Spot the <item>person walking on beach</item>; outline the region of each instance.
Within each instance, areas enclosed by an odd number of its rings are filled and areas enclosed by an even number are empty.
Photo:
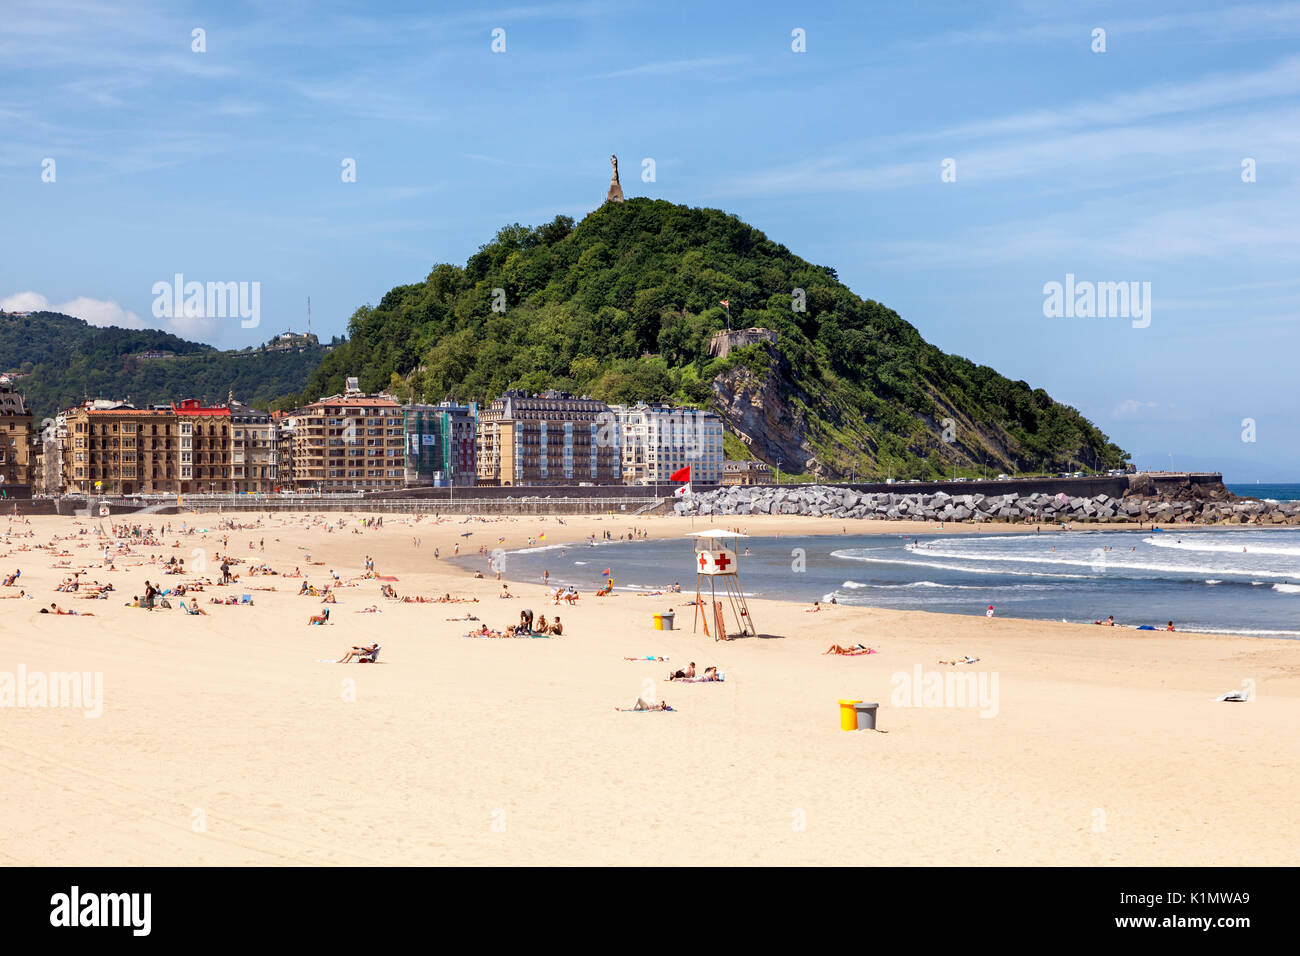
[[[994,605],[989,605],[986,611],[986,618],[992,618],[994,615]]]

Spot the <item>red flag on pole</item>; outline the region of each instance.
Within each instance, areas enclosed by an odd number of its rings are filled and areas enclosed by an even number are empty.
[[[671,481],[690,481],[690,475],[691,467],[690,465],[673,472],[668,479]]]

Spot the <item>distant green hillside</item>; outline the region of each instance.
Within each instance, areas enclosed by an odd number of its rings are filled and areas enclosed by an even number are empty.
[[[438,264],[423,282],[394,288],[375,307],[360,307],[350,321],[348,341],[323,359],[300,398],[312,399],[342,389],[346,375],[359,375],[363,389],[390,387],[421,399],[489,400],[508,386],[540,391],[553,386],[611,401],[668,399],[714,407],[753,454],[789,471],[836,477],[853,473],[921,477],[975,470],[1054,469],[1076,462],[1093,467],[1117,467],[1127,458],[1095,426],[1042,391],[932,346],[890,308],[859,297],[838,281],[834,269],[810,264],[731,215],[646,199],[604,205],[576,225],[566,216],[532,229],[517,224],[503,229],[462,267]],[[731,328],[759,326],[779,332],[778,344],[742,347],[723,359],[709,357],[708,342],[728,319],[720,300],[729,300]],[[494,311],[495,289],[504,290],[505,312]],[[806,311],[794,310],[800,289]]]
[[[0,315],[0,371],[26,373],[16,384],[28,402],[37,421],[86,398],[127,399],[139,405],[198,398],[206,402],[224,401],[232,389],[239,401],[265,406],[276,397],[301,390],[327,349],[321,345],[299,351],[269,352],[259,350],[223,351],[160,331],[90,326],[82,320],[56,313],[43,312],[25,316]],[[174,357],[146,359],[136,357],[150,351],[173,353]]]

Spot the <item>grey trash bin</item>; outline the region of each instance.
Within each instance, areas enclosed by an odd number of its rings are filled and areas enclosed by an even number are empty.
[[[674,628],[675,611],[669,610],[662,613],[663,630],[673,630]]]
[[[854,705],[856,720],[856,726],[857,730],[875,729],[878,703],[872,702],[860,702]]]

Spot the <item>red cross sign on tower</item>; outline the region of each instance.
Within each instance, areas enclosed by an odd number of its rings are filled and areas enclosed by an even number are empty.
[[[709,575],[736,575],[736,560],[734,552],[726,550],[709,551],[705,550],[698,553],[698,568],[700,574]]]

